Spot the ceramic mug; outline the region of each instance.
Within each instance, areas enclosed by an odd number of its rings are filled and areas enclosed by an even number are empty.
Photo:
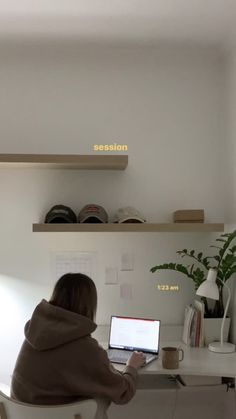
[[[172,347],[163,347],[162,350],[162,364],[163,368],[170,369],[178,369],[179,367],[179,362],[181,362],[184,358],[184,352],[182,348]]]

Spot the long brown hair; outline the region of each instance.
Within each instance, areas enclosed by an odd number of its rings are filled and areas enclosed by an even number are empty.
[[[96,314],[97,304],[97,292],[96,287],[92,279],[86,275],[81,273],[67,273],[62,276],[56,283],[51,297],[49,303],[51,304],[87,317],[94,320]]]

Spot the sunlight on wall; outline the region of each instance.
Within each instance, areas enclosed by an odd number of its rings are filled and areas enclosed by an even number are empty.
[[[1,334],[13,332],[15,328],[19,325],[21,317],[21,311],[17,300],[17,296],[16,292],[12,289],[8,289],[6,286],[7,278],[0,276],[0,294],[1,298],[0,311],[0,326]],[[1,283],[3,279],[4,283]]]
[[[47,290],[44,286],[36,284],[30,284],[19,278],[8,277],[0,274],[0,382],[10,384],[11,374],[15,364],[17,356],[24,338],[24,326],[26,321],[30,319],[32,312],[41,299],[47,297]]]

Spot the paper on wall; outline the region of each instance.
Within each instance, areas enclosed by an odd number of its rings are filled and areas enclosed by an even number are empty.
[[[113,285],[118,283],[118,273],[117,268],[113,268],[107,267],[105,270],[105,284],[108,285]]]
[[[52,252],[52,265],[53,275],[57,281],[63,274],[69,273],[74,273],[78,272],[87,275],[92,278],[96,277],[95,276],[95,268],[96,252],[79,252],[75,251],[69,252]]]
[[[126,300],[132,300],[132,285],[127,283],[125,283],[120,285],[120,298]]]
[[[124,271],[133,271],[134,269],[134,255],[130,253],[123,253],[121,256],[121,270]]]

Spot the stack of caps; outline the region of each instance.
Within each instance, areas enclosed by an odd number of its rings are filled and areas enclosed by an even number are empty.
[[[204,210],[202,209],[196,209],[192,210],[178,210],[173,213],[173,219],[174,223],[204,223]]]
[[[46,215],[45,219],[45,223],[77,223],[75,222],[82,223],[108,223],[108,215],[106,211],[102,206],[95,204],[89,204],[84,206],[79,213],[77,218],[73,210],[70,207],[60,204],[52,207]]]
[[[106,211],[102,206],[95,204],[88,204],[83,207],[79,213],[77,218],[73,210],[69,207],[62,204],[58,204],[53,206],[46,215],[45,219],[45,223],[85,223],[108,223],[108,215]],[[146,220],[142,213],[133,207],[128,206],[123,208],[119,208],[114,218],[114,223],[142,223],[146,222]]]

